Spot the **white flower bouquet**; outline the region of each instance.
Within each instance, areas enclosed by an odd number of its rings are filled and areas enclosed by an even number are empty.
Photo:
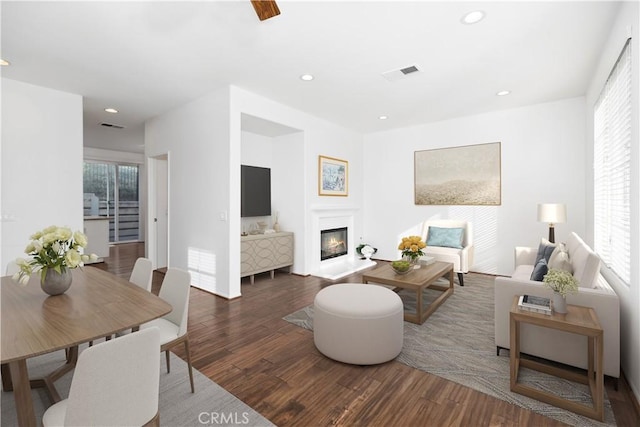
[[[81,254],[79,249],[87,246],[87,238],[85,234],[79,231],[73,232],[67,227],[51,226],[35,233],[30,237],[31,241],[25,249],[25,253],[31,257],[29,259],[19,258],[15,261],[20,270],[11,277],[16,282],[24,286],[28,283],[30,275],[39,271],[43,282],[49,268],[61,274],[68,268],[73,269],[83,265],[90,260],[94,261],[98,258],[95,254],[87,255]]]
[[[566,271],[555,269],[550,269],[548,273],[543,278],[543,285],[553,291],[558,293],[564,297],[569,293],[574,293],[578,291],[578,282],[572,274]]]

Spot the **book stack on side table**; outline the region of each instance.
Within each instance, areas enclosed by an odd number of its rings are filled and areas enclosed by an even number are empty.
[[[552,314],[550,299],[548,298],[534,296],[528,295],[523,295],[519,297],[518,304],[518,308],[529,311],[550,315]]]

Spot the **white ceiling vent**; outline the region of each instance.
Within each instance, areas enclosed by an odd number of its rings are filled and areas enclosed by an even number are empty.
[[[420,71],[417,65],[412,65],[400,69],[388,71],[382,73],[383,77],[389,81],[395,81],[403,79],[412,74],[418,73]]]
[[[101,126],[110,128],[119,129],[124,129],[124,126],[110,123],[103,122],[102,124],[101,122]]]

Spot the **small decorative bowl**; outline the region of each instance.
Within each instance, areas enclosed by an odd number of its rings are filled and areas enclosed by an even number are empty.
[[[397,260],[399,261],[394,261],[390,264],[395,273],[401,275],[407,274],[413,270],[412,266],[409,262],[402,260]]]

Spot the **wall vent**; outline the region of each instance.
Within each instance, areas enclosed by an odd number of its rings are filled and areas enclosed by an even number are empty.
[[[408,75],[418,73],[420,70],[417,65],[412,65],[403,68],[389,71],[382,73],[382,76],[389,81],[395,81],[406,78]]]
[[[124,129],[124,126],[110,123],[103,122],[102,124],[101,122],[101,126],[110,128],[119,129]]]

